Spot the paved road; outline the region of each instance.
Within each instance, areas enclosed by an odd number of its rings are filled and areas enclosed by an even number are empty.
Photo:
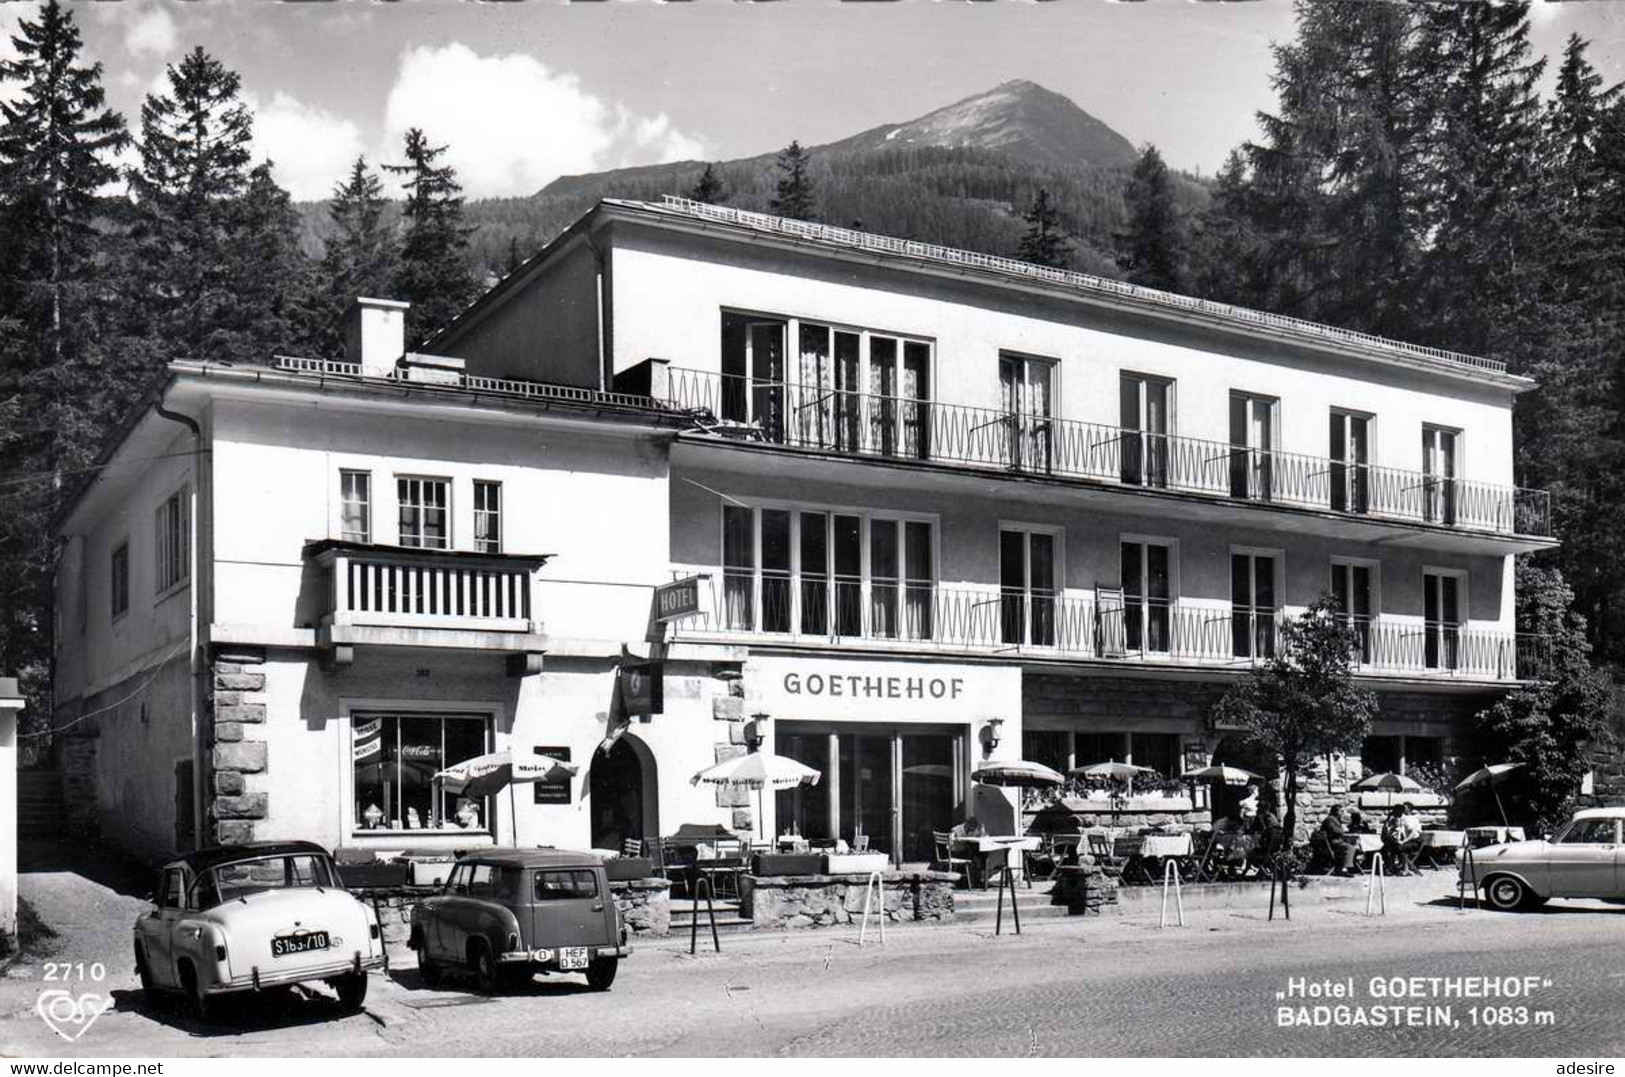
[[[1500,914],[1427,903],[1449,883],[1430,883],[1393,902],[1388,917],[1368,919],[1342,902],[1297,907],[1293,923],[1267,923],[1259,913],[1191,912],[1189,927],[1158,930],[1154,919],[1124,917],[1032,923],[1021,938],[958,927],[894,929],[884,949],[823,933],[725,940],[726,953],[691,957],[674,945],[644,947],[625,965],[612,993],[594,994],[571,978],[544,978],[517,995],[490,1001],[455,988],[427,991],[410,970],[375,978],[366,1014],[339,1018],[332,999],[285,991],[241,1011],[227,1028],[202,1028],[176,1007],[153,1007],[137,989],[126,953],[131,900],[69,873],[29,875],[23,889],[59,912],[66,925],[63,958],[106,961],[112,973],[100,989],[117,1003],[73,1044],[55,1037],[32,1010],[43,984],[40,966],[18,965],[0,983],[0,1053],[102,1055],[377,1055],[381,1054],[840,1055],[1625,1055],[1625,907],[1574,903],[1536,914]],[[1369,980],[1412,976],[1537,977],[1542,985],[1525,1001],[1527,1024],[1484,1027],[1472,1021],[1473,1000],[1430,998],[1404,1002],[1450,1006],[1450,1026],[1279,1028],[1278,1006],[1326,1004],[1327,999],[1277,1000],[1293,980],[1353,979],[1366,1018],[1395,1000],[1369,997]]]

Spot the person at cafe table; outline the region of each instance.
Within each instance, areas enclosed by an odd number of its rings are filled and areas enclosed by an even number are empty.
[[[1420,850],[1422,838],[1422,824],[1412,805],[1407,802],[1392,808],[1388,817],[1384,822],[1382,835],[1385,855],[1391,861],[1402,864],[1407,862],[1409,857]]]
[[[1328,812],[1320,828],[1322,833],[1334,855],[1341,858],[1341,863],[1336,873],[1343,875],[1351,875],[1355,873],[1355,861],[1360,849],[1358,841],[1352,838],[1345,822],[1344,811],[1342,805],[1334,805]]]

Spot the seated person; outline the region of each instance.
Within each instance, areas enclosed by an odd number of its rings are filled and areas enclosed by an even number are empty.
[[[1350,837],[1350,832],[1346,823],[1344,808],[1340,805],[1334,805],[1328,812],[1319,829],[1332,851],[1334,858],[1338,858],[1342,861],[1336,870],[1336,874],[1349,875],[1355,874],[1355,860],[1359,852],[1359,843]]]
[[[976,817],[972,816],[951,828],[950,833],[956,838],[971,838],[983,836],[987,833],[984,827]]]
[[[1261,806],[1257,820],[1257,833],[1261,838],[1265,847],[1272,847],[1278,839],[1282,828],[1282,821],[1273,803],[1266,803]]]
[[[1347,813],[1347,828],[1349,833],[1357,834],[1373,832],[1364,814],[1357,809],[1351,807]]]
[[[1398,864],[1406,864],[1421,849],[1421,822],[1412,805],[1407,802],[1393,808],[1383,826],[1384,854]]]

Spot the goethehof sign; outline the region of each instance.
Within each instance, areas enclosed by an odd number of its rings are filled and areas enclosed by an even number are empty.
[[[899,722],[974,722],[996,717],[1011,720],[1021,714],[1021,677],[1019,668],[907,662],[759,657],[747,662],[746,673],[749,705],[779,718]]]

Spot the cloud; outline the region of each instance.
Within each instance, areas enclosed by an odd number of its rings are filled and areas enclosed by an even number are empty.
[[[266,102],[246,93],[243,97],[255,115],[254,138],[256,157],[271,159],[276,180],[298,200],[328,198],[335,183],[341,181],[354,160],[363,152],[363,141],[357,124],[335,114],[303,103],[284,92],[279,91]]]
[[[124,44],[129,52],[136,55],[149,54],[166,57],[174,53],[177,43],[176,26],[165,6],[154,3],[127,25],[124,35]]]
[[[12,44],[12,37],[17,34],[19,25],[25,15],[36,16],[36,5],[16,3],[0,3],[0,61],[16,60],[18,55]],[[8,101],[19,95],[18,84],[8,81],[0,82],[0,101]]]
[[[400,159],[400,135],[409,127],[421,127],[434,144],[450,144],[446,160],[455,167],[468,195],[475,197],[530,194],[561,175],[706,156],[702,140],[675,128],[666,114],[642,115],[585,91],[574,75],[553,70],[529,55],[481,56],[459,42],[440,47],[420,46],[405,51],[385,108],[386,160]]]

